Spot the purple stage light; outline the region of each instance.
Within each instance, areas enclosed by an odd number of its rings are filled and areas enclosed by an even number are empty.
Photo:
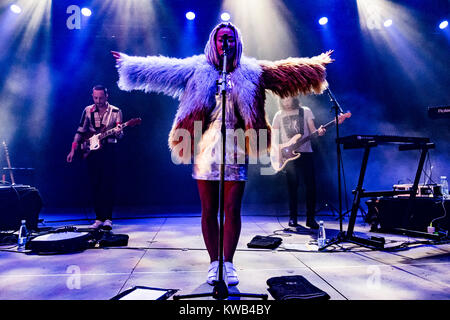
[[[81,9],[81,11],[82,15],[88,17],[92,15],[92,11],[88,8],[85,7]]]
[[[19,14],[23,11],[22,10],[20,6],[16,4],[12,4],[10,7],[10,9],[13,13],[18,14]]]
[[[230,14],[226,12],[225,12],[221,14],[221,20],[224,21],[229,21],[231,18]]]
[[[188,20],[194,20],[196,16],[194,12],[190,11],[185,14],[187,15],[185,15]]]
[[[319,22],[320,25],[324,25],[328,23],[328,19],[327,17],[323,17],[321,18],[320,18],[318,22]]]

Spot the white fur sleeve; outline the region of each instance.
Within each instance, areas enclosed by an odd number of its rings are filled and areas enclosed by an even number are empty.
[[[131,56],[121,53],[121,56],[116,65],[119,75],[118,85],[120,89],[127,91],[136,90],[142,90],[146,92],[152,92],[163,93],[178,99],[183,91],[189,78],[193,75],[196,66],[200,56],[195,56],[183,59],[174,58],[170,58],[162,56],[151,56],[143,57]]]

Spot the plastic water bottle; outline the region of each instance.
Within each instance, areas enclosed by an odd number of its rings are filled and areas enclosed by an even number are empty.
[[[318,235],[317,240],[319,249],[320,248],[324,247],[326,244],[326,236],[325,229],[323,221],[320,221],[319,224]]]
[[[440,177],[441,189],[442,195],[444,199],[448,199],[449,197],[449,190],[447,178],[446,176],[442,176]]]
[[[21,250],[25,249],[25,246],[27,242],[28,236],[28,232],[26,226],[26,220],[21,220],[21,225],[19,230],[18,239],[18,249]]]

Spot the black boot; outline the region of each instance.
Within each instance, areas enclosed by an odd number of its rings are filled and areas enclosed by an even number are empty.
[[[293,218],[292,216],[289,220],[289,224],[288,222],[289,227],[295,227],[299,226],[297,222],[297,218]]]
[[[315,221],[314,217],[307,217],[306,224],[306,226],[312,229],[318,229],[319,227],[318,223]]]

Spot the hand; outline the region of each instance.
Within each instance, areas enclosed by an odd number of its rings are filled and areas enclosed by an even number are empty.
[[[322,136],[326,133],[326,129],[322,126],[321,125],[318,129],[318,135],[321,136]]]
[[[121,58],[121,54],[119,52],[115,51],[111,51],[111,53],[113,56],[117,61]]]
[[[117,138],[121,138],[123,135],[123,128],[122,124],[118,124],[113,130],[114,130],[114,134]]]
[[[75,153],[74,150],[71,150],[69,154],[67,156],[67,162],[70,163],[72,162],[74,154]]]

